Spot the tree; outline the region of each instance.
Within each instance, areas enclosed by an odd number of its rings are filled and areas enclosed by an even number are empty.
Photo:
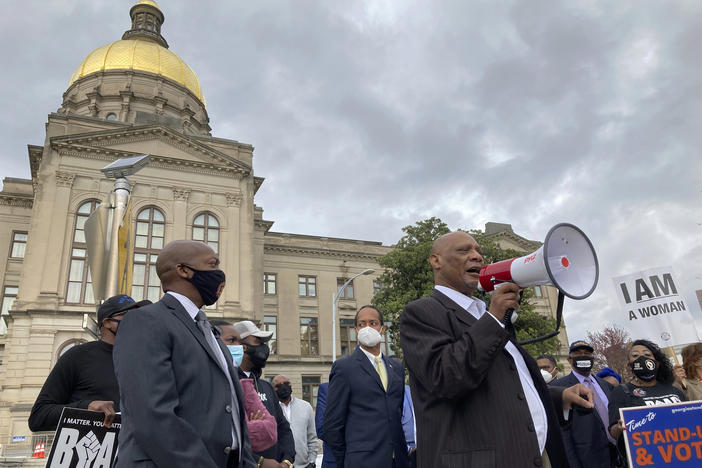
[[[588,331],[587,338],[594,350],[595,364],[593,367],[593,372],[598,372],[607,366],[618,372],[624,381],[628,381],[632,379],[633,375],[628,363],[627,347],[631,341],[628,332],[614,324],[604,326],[601,331],[591,332]]]
[[[404,235],[398,242],[393,250],[379,259],[379,263],[385,270],[378,280],[383,286],[373,299],[373,304],[383,311],[387,321],[391,322],[390,331],[391,345],[396,354],[401,355],[399,343],[399,324],[402,311],[407,303],[430,294],[434,285],[432,268],[428,260],[433,242],[442,235],[451,231],[439,218],[433,217],[403,228]],[[544,317],[534,311],[529,299],[533,296],[533,289],[526,289],[524,294],[515,328],[518,340],[522,340],[542,335],[555,330],[555,321]],[[474,237],[480,246],[485,264],[523,255],[513,250],[503,250],[480,230],[469,230],[469,234]],[[556,352],[559,345],[558,337],[554,337],[546,341],[525,346],[533,356],[546,352]],[[477,291],[474,296],[483,300],[489,305],[490,295]]]

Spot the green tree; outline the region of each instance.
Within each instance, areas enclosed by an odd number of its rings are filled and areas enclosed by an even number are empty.
[[[434,240],[450,231],[447,225],[438,218],[433,217],[403,228],[404,235],[398,242],[393,250],[379,259],[379,264],[386,270],[378,279],[383,286],[373,299],[373,304],[385,313],[386,320],[391,322],[390,331],[392,349],[400,356],[399,335],[400,316],[406,304],[431,293],[434,285],[432,268],[428,260]],[[523,340],[545,334],[555,329],[555,320],[547,319],[535,312],[529,300],[534,294],[532,289],[525,289],[519,313],[519,318],[515,325],[518,340]],[[471,230],[467,233],[473,236],[481,247],[483,257],[486,264],[523,255],[522,253],[508,249],[501,249],[494,241],[479,230]],[[559,346],[558,337],[525,346],[533,356],[546,352],[555,353]],[[483,300],[489,305],[490,296],[485,293],[477,292],[473,295]]]

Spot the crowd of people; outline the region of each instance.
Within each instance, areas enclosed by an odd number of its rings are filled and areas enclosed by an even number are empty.
[[[49,375],[30,413],[29,426],[32,431],[55,430],[64,406],[104,412],[104,424],[109,427],[117,413],[122,414],[116,467],[315,467],[320,439],[324,442],[322,467],[357,468],[450,467],[626,467],[620,408],[702,399],[702,343],[683,349],[683,365],[674,367],[654,342],[636,339],[627,352],[634,379],[623,383],[620,375],[608,367],[594,375],[594,348],[583,339],[570,344],[568,362],[573,372],[561,377],[557,361],[547,353],[532,359],[505,326],[505,312],[519,307],[518,286],[507,283],[493,293],[489,307],[474,297],[483,260],[478,243],[465,232],[453,232],[436,239],[429,258],[436,286],[430,295],[407,304],[401,316],[400,338],[404,362],[382,354],[380,343],[385,329],[383,312],[370,304],[359,309],[354,317],[359,346],[349,355],[333,362],[328,381],[319,386],[316,409],[295,395],[287,375],[262,377],[270,351],[272,332],[262,331],[251,321],[208,320],[204,308],[216,302],[227,280],[215,251],[198,241],[173,241],[160,252],[156,268],[165,295],[157,303],[137,302],[124,294],[107,299],[98,310],[100,340],[76,346],[61,356]]]

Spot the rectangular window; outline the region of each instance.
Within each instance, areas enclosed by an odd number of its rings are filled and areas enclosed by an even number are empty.
[[[316,408],[318,390],[320,383],[320,376],[302,376],[302,399],[308,402],[315,410]]]
[[[299,296],[308,297],[316,297],[316,277],[314,276],[298,275],[298,284]]]
[[[341,355],[346,355],[352,353],[355,349],[357,345],[357,340],[355,327],[355,323],[354,319],[340,319],[340,335],[341,351]]]
[[[10,257],[13,258],[24,258],[25,250],[28,234],[27,232],[13,232],[12,245]]]
[[[353,280],[340,292],[339,298],[344,299],[354,299],[354,291]],[[349,278],[337,278],[337,291],[348,279]]]
[[[373,294],[376,295],[379,293],[383,286],[382,285],[378,280],[373,280]]]
[[[539,297],[538,298],[542,297],[542,291],[540,286],[534,286],[534,289],[535,297]]]
[[[269,295],[276,295],[276,274],[272,273],[264,273],[264,294]]]
[[[138,301],[146,299],[156,302],[160,299],[162,293],[159,279],[156,272],[156,262],[159,255],[153,254],[135,252],[132,279],[131,296]]]
[[[301,355],[306,356],[318,356],[318,323],[317,318],[309,317],[300,317],[300,326],[301,348]]]
[[[272,331],[273,333],[271,338],[268,343],[270,350],[270,354],[277,354],[277,316],[264,316],[263,325],[263,330],[268,332]]]
[[[5,286],[3,293],[1,311],[1,315],[8,315],[10,310],[11,310],[18,294],[18,286]]]

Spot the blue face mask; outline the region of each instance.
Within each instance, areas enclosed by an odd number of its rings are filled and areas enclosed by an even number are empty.
[[[235,366],[239,367],[241,365],[244,353],[243,346],[241,345],[227,345],[227,349],[228,348],[232,356]]]

